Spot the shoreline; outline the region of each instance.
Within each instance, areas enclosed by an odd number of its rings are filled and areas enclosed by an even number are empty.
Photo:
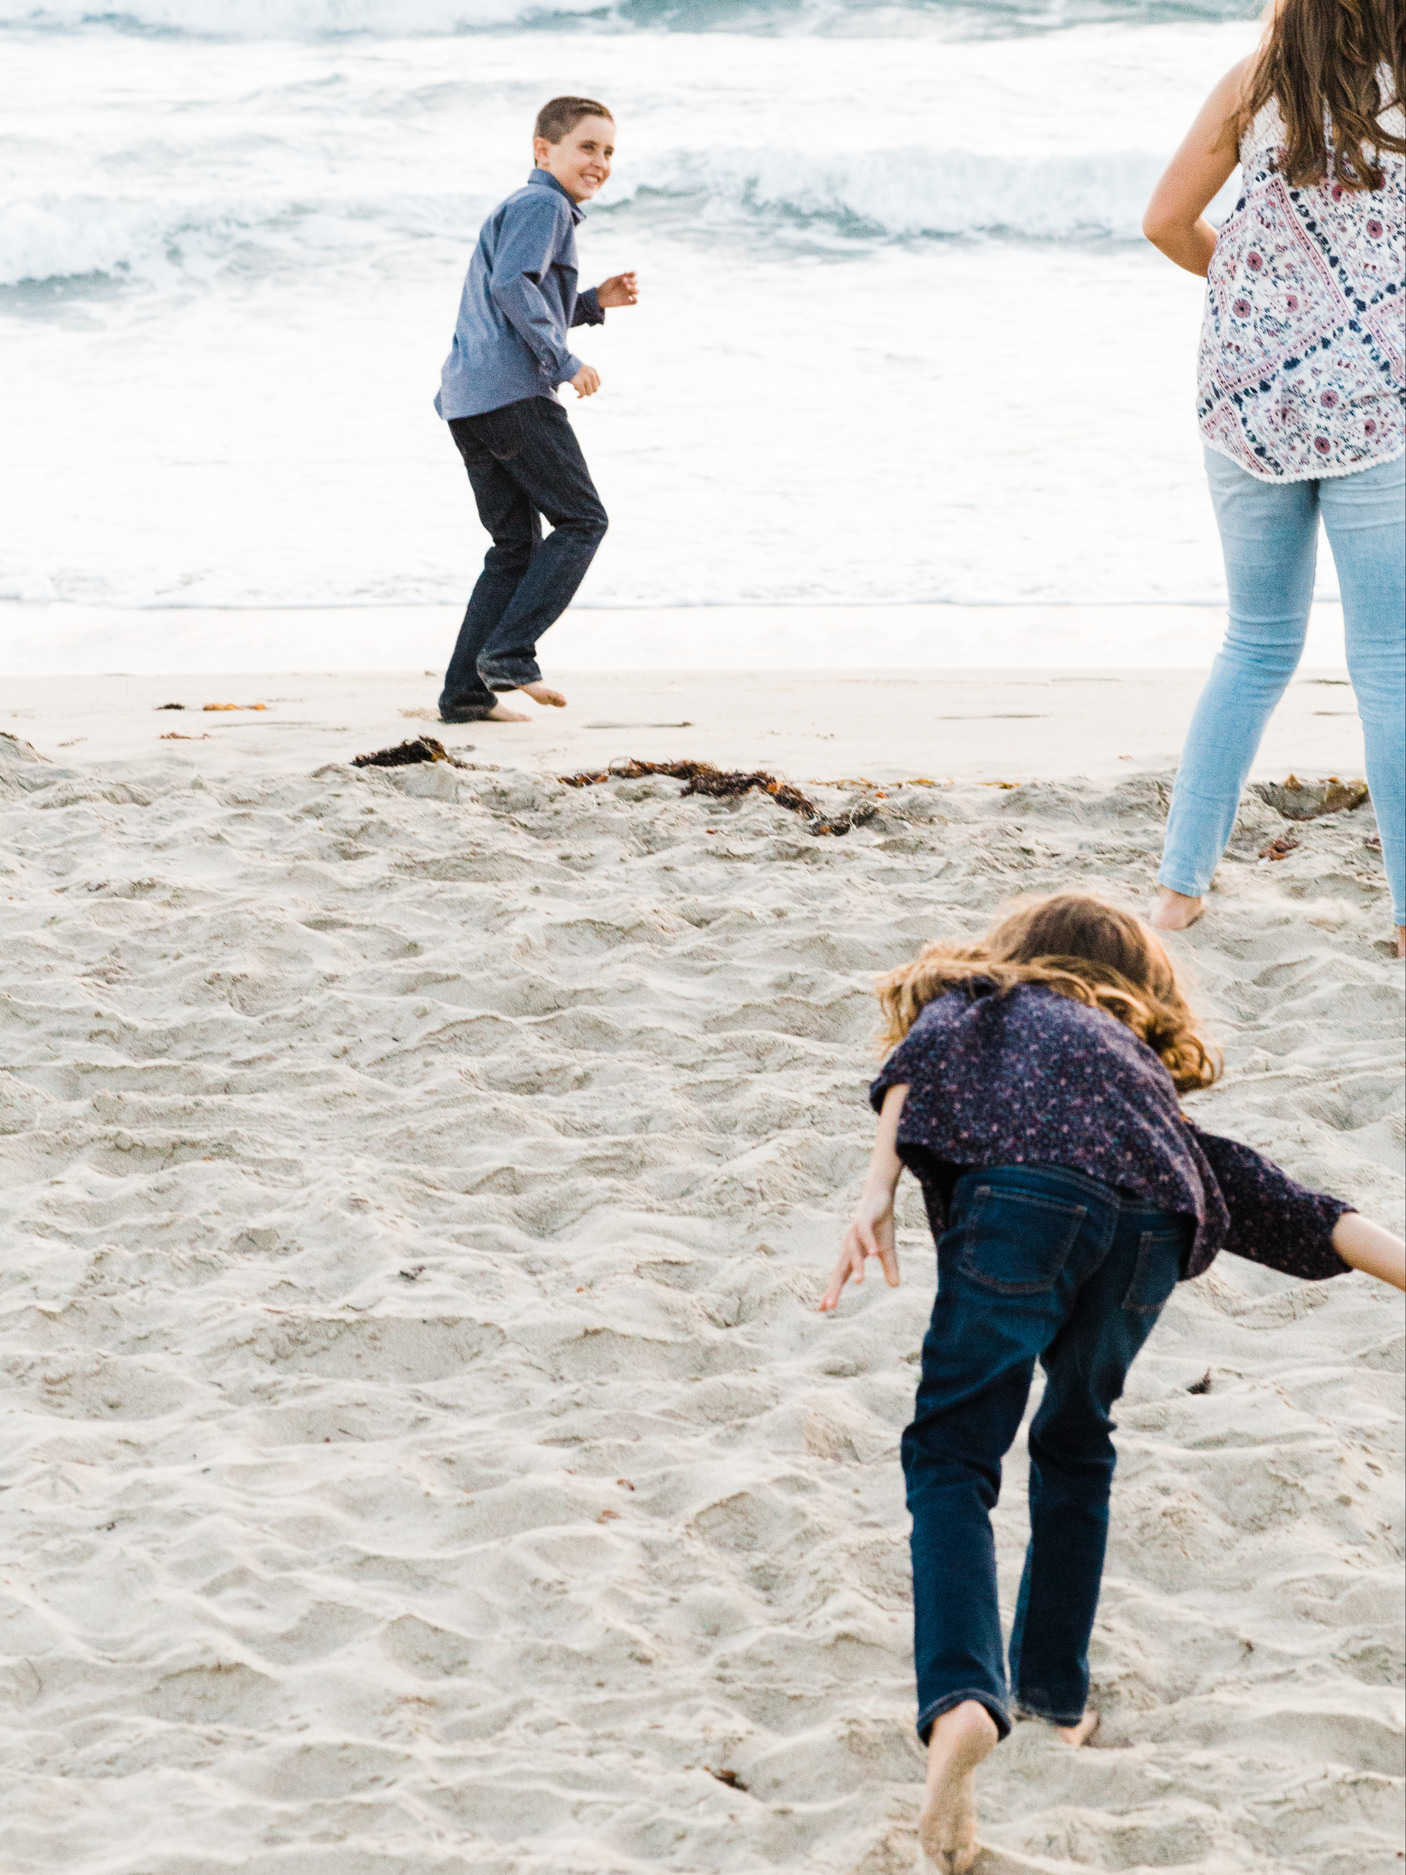
[[[549,679],[565,672],[907,670],[1127,670],[1208,668],[1224,633],[1224,605],[1136,604],[1031,604],[1017,605],[860,605],[824,604],[570,609],[541,641],[540,654]],[[0,678],[51,675],[344,672],[444,668],[462,612],[454,605],[239,609],[160,607],[138,609],[0,601]],[[1316,668],[1343,664],[1342,607],[1325,601],[1314,606],[1303,663]]]

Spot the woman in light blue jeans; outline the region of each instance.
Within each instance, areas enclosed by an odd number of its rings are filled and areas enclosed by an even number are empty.
[[[1182,930],[1199,918],[1267,721],[1299,663],[1308,625],[1320,519],[1330,540],[1342,595],[1347,659],[1364,735],[1367,773],[1394,905],[1397,955],[1406,955],[1406,497],[1404,489],[1403,275],[1406,271],[1406,72],[1395,0],[1273,0],[1259,48],[1220,79],[1154,192],[1142,225],[1148,238],[1179,266],[1208,280],[1198,370],[1198,414],[1229,587],[1230,628],[1193,718],[1174,790],[1152,924]],[[1218,232],[1204,212],[1239,164],[1240,199]]]
[[[1266,482],[1208,447],[1207,472],[1224,551],[1230,606],[1230,629],[1195,710],[1178,770],[1159,877],[1165,898],[1200,901],[1227,844],[1250,767],[1270,715],[1293,675],[1301,656],[1308,624],[1320,517],[1333,552],[1343,603],[1347,661],[1364,732],[1367,778],[1376,811],[1397,926],[1406,926],[1406,524],[1406,457],[1325,481]]]

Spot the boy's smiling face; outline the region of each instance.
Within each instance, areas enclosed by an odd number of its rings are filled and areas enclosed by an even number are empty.
[[[573,200],[582,202],[594,196],[609,177],[614,151],[616,127],[610,118],[592,115],[584,117],[557,144],[540,137],[534,139],[534,160],[536,167],[547,170],[566,190]]]

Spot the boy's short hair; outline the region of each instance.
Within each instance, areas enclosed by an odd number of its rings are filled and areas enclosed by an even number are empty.
[[[564,96],[551,99],[538,113],[533,134],[551,144],[560,143],[586,116],[598,116],[614,122],[612,114],[605,106],[596,100],[575,96]]]

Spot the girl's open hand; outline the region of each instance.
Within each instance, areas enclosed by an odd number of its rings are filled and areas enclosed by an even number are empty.
[[[863,1196],[844,1238],[842,1251],[827,1289],[819,1305],[820,1313],[836,1309],[846,1282],[852,1279],[857,1284],[863,1284],[866,1258],[878,1257],[888,1286],[897,1287],[900,1281],[895,1247],[893,1193],[891,1189]]]

